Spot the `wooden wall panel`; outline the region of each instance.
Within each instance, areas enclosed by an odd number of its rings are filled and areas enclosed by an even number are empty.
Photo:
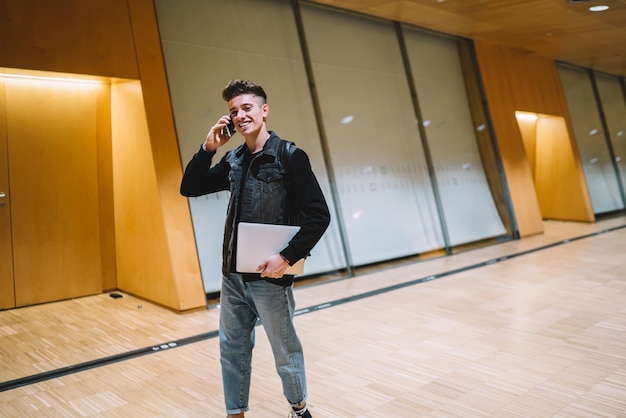
[[[523,52],[483,42],[475,42],[475,48],[487,99],[510,191],[519,231],[521,237],[543,232],[541,211],[534,185],[532,173],[514,111],[542,113],[563,117],[567,124],[569,118],[555,63],[550,60],[530,55]],[[572,152],[574,172],[576,190],[572,193],[583,197],[574,201],[581,206],[579,210],[586,214],[584,218],[590,220],[594,219],[580,162],[576,159],[577,153]],[[569,147],[573,152],[576,148],[570,131]]]
[[[580,181],[576,166],[567,126],[563,117],[540,114],[534,114],[537,118],[533,120],[518,118],[518,123],[533,176],[535,187],[543,218],[576,221],[590,221],[586,206],[585,191],[580,186]]]
[[[106,94],[99,95],[97,105],[96,133],[97,137],[97,157],[99,212],[101,262],[102,268],[102,290],[107,291],[117,289],[116,268],[115,229],[113,185],[111,115],[111,94],[110,85],[108,85]]]
[[[176,289],[172,276],[172,267],[168,253],[168,247],[155,171],[151,155],[151,147],[141,94],[141,88],[138,82],[115,82],[111,87],[112,117],[114,198],[117,272],[117,282],[119,289],[148,299],[165,306],[180,310]]]
[[[181,157],[177,141],[174,122],[154,7],[152,0],[129,0],[129,8],[134,31],[138,65],[140,73],[153,162],[156,172],[156,178],[169,253],[169,259],[172,266],[172,278],[177,289],[181,311],[193,309],[206,305],[206,299],[203,287],[188,200],[180,195],[179,190],[182,173]]]
[[[536,145],[537,137],[536,139],[537,129],[537,119],[530,120],[526,120],[518,118],[517,120],[526,153],[527,159],[529,163],[534,182],[535,180],[536,158]]]
[[[513,83],[503,64],[504,60],[498,48],[482,43],[476,43],[475,48],[493,125],[499,148],[520,236],[524,237],[544,232],[541,214],[535,190],[531,171],[515,116],[516,107],[511,92]]]
[[[108,91],[103,84],[27,79],[8,79],[6,87],[8,156],[11,193],[11,213],[16,305],[21,306],[100,293],[101,282],[96,132],[97,106],[98,96]]]
[[[191,225],[190,214],[186,201],[178,192],[180,180],[164,189],[160,181],[154,156],[154,141],[150,134],[145,112],[141,85],[135,81],[118,81],[112,84],[112,98],[113,178],[117,275],[117,285],[120,290],[142,297],[177,311],[184,311],[206,307],[206,297],[203,290],[192,230],[188,236],[181,235],[179,231],[185,227],[185,220]],[[180,212],[176,214],[175,209],[164,204],[164,195],[173,195],[184,204],[179,204]],[[188,274],[188,264],[195,262],[197,269],[194,274]],[[178,225],[171,224],[175,219]],[[191,260],[186,265],[184,260]]]
[[[536,146],[536,187],[543,218],[576,221],[594,221],[593,214],[586,189],[582,188],[578,168],[576,164],[577,159],[573,154],[567,127],[563,117],[540,115],[537,121]]]
[[[5,13],[0,14],[0,67],[5,67],[129,78],[138,78],[139,74],[137,69],[132,31],[126,0],[88,1],[64,0],[3,0],[0,9]]]
[[[15,307],[13,272],[12,239],[11,236],[11,214],[8,163],[6,127],[6,114],[5,83],[4,79],[0,77],[0,193],[4,193],[6,197],[0,197],[0,309],[6,309]]]
[[[498,54],[501,60],[498,70],[506,74],[510,82],[510,89],[508,93],[512,95],[513,100],[516,110],[529,111],[546,114],[563,115],[567,113],[567,108],[565,103],[560,81],[555,63],[551,60],[504,47],[497,47]]]

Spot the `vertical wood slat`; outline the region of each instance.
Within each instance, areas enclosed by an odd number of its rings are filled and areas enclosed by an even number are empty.
[[[0,309],[7,309],[15,307],[13,271],[12,239],[11,236],[11,213],[8,164],[8,154],[6,130],[6,114],[5,83],[4,79],[0,77],[0,192],[5,193],[5,197],[0,199]]]
[[[115,230],[112,226],[115,222],[113,211],[113,176],[111,136],[111,90],[109,83],[106,94],[98,95],[96,106],[98,124],[96,128],[96,143],[98,158],[98,205],[100,228],[100,261],[102,268],[102,291],[113,290],[117,288],[117,270],[115,256]]]
[[[117,288],[117,272],[115,252],[115,231],[113,225],[115,224],[114,211],[112,154],[111,111],[111,102],[110,85],[108,85],[107,94],[99,95],[96,106],[97,118],[96,134],[97,148],[98,191],[99,213],[100,243],[100,251],[102,271],[102,291],[113,290]]]

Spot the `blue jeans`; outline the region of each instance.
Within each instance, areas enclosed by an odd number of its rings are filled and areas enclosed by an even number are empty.
[[[228,278],[223,278],[220,300],[220,357],[226,410],[227,414],[237,414],[248,410],[252,352],[255,342],[255,324],[258,317],[266,332],[273,352],[276,369],[282,381],[283,392],[290,405],[295,406],[306,400],[306,383],[303,351],[293,323],[295,303],[291,286],[285,287],[269,283],[264,280],[249,282],[244,282],[239,274],[231,274]]]

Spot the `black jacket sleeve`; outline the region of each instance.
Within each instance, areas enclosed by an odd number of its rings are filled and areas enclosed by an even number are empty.
[[[292,186],[300,205],[300,209],[305,216],[300,230],[292,239],[287,247],[281,253],[289,262],[289,264],[293,264],[301,258],[306,257],[321,238],[326,230],[330,222],[330,213],[325,199],[319,184],[312,170],[308,156],[303,150],[297,148],[292,155],[290,161],[290,173],[293,181]]]
[[[211,193],[229,189],[228,173],[230,168],[224,157],[213,167],[211,167],[212,162],[215,152],[208,152],[201,148],[193,157],[186,167],[181,183],[180,190],[181,194],[188,197],[195,197]]]

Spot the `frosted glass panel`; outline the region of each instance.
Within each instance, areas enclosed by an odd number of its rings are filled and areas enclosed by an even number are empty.
[[[608,127],[608,135],[613,148],[615,160],[621,177],[622,187],[626,194],[626,100],[619,79],[616,77],[600,74],[595,74],[596,81],[605,119]]]
[[[443,247],[443,241],[436,207],[428,175],[405,73],[393,24],[302,5],[302,14],[333,167],[353,265],[361,265],[424,252]]]
[[[445,220],[451,245],[457,245],[507,234],[496,207],[484,171],[475,135],[476,129],[473,125],[456,41],[404,28],[405,42],[422,115],[425,132],[435,170],[436,179],[441,198]]]
[[[595,214],[608,212],[620,209],[624,207],[618,186],[616,173],[611,158],[607,143],[606,134],[603,130],[599,112],[590,77],[586,70],[578,69],[559,65],[559,71],[578,148],[593,208]]]
[[[333,203],[317,130],[307,81],[290,2],[278,0],[270,1],[235,0],[223,1],[191,0],[155,0],[156,8],[173,108],[183,163],[187,163],[203,142],[208,130],[219,117],[227,113],[227,106],[221,97],[221,89],[233,78],[250,79],[260,83],[267,92],[270,111],[268,127],[282,137],[293,141],[306,151],[333,213]],[[219,291],[221,278],[221,249],[228,191],[217,194],[190,199],[191,210],[204,284],[207,292]],[[314,250],[306,265],[305,275],[344,268],[346,264],[335,218],[328,231]],[[225,148],[230,149],[242,143],[243,138],[237,134]],[[215,158],[223,156],[226,149],[221,149]],[[241,26],[242,16],[248,16]]]

